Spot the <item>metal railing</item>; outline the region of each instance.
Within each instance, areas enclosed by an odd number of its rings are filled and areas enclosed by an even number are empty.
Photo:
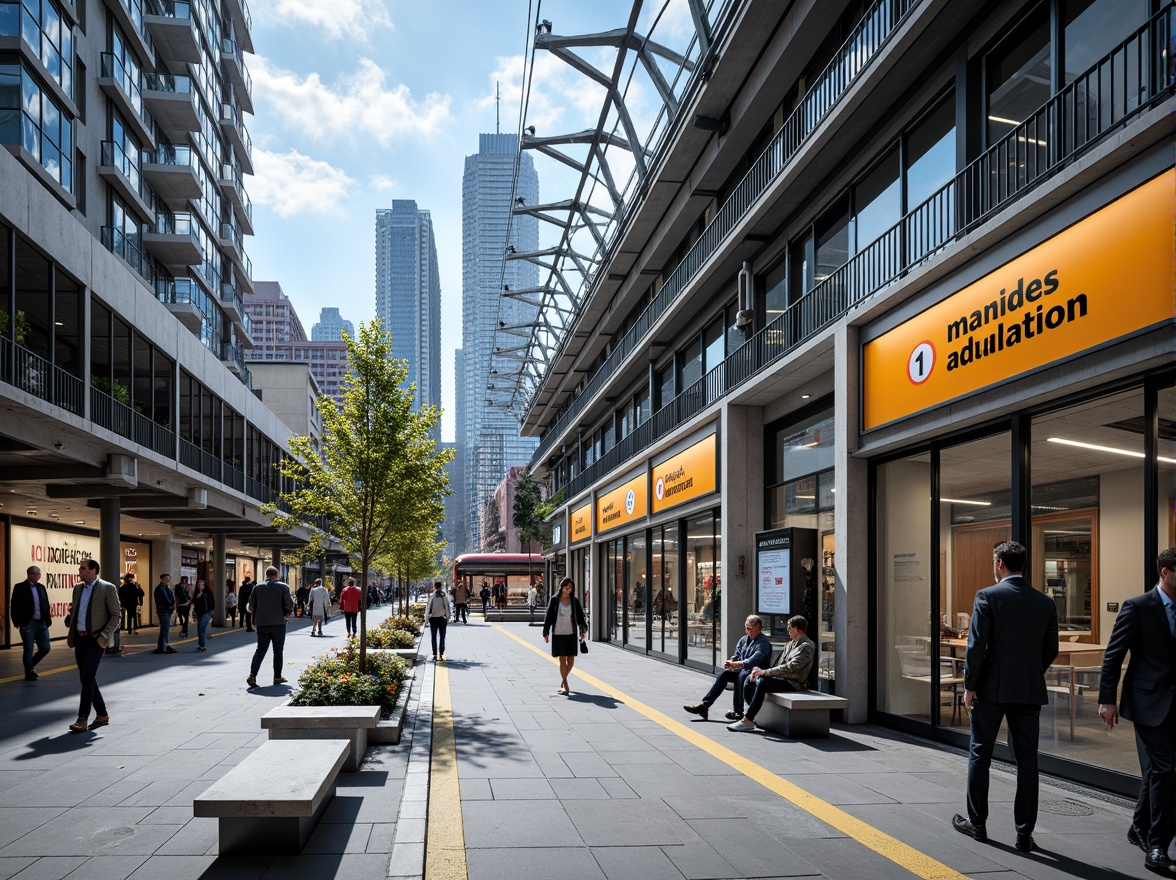
[[[198,231],[195,219],[191,212],[173,212],[157,209],[153,231],[160,235],[196,236]]]
[[[154,285],[156,274],[154,265],[148,257],[142,252],[139,242],[128,237],[122,230],[111,227],[102,227],[102,238],[103,244],[106,248],[120,257],[126,262],[151,284]]]
[[[251,330],[251,324],[248,320],[248,315],[244,307],[242,294],[238,288],[233,284],[229,282],[222,282],[221,287],[221,300],[231,305],[244,317],[248,328]]]
[[[54,382],[53,397],[53,402],[58,406],[78,416],[84,415],[84,384],[82,379],[60,366],[54,364],[53,371]]]
[[[655,325],[747,214],[752,206],[784,171],[789,162],[877,54],[917,0],[879,0],[863,18],[744,177],[632,327],[615,343],[608,357],[579,393],[564,404],[552,425],[543,435],[532,460],[539,461],[549,455],[555,442],[609,381],[629,354],[637,348]],[[557,361],[571,334],[566,334],[550,362]],[[603,260],[614,238],[596,254]]]
[[[112,141],[103,141],[101,147],[101,161],[103,165],[116,168],[128,182],[132,190],[138,194],[149,207],[154,201],[153,196],[142,177],[139,161],[133,160],[122,144]],[[142,156],[136,158],[141,160]]]
[[[90,421],[107,429],[128,440],[135,440],[132,425],[134,411],[128,406],[116,400],[110,395],[96,387],[90,386]]]
[[[818,284],[711,371],[672,400],[600,458],[567,482],[567,496],[573,497],[644,449],[789,353],[857,307],[1057,173],[1140,112],[1176,94],[1176,66],[1168,63],[1176,42],[1176,9],[1167,7],[1029,117],[856,256]],[[541,460],[546,454],[541,446],[533,461]]]
[[[248,96],[251,100],[252,92],[252,86],[251,77],[243,57],[243,53],[237,42],[228,36],[222,38],[222,54],[230,56],[233,60],[237,67],[245,87]]]
[[[154,151],[145,151],[144,159],[145,163],[152,164],[196,167],[195,154],[192,148],[186,145],[176,145],[160,143]]]
[[[145,125],[148,131],[154,131],[153,119],[143,104],[141,81],[141,72],[138,77],[133,76],[119,57],[109,52],[101,53],[101,76],[113,79],[117,82],[126,96],[130,106],[133,111]]]
[[[144,75],[145,86],[147,90],[166,93],[183,94],[193,94],[191,77],[184,75],[178,75],[167,73],[149,73]]]

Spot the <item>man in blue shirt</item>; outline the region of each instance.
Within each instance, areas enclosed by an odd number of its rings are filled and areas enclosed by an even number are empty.
[[[724,691],[728,683],[734,683],[733,709],[724,716],[728,719],[735,721],[743,718],[744,700],[744,685],[752,670],[757,667],[766,667],[770,665],[772,650],[771,642],[763,633],[762,619],[756,615],[750,615],[745,622],[745,636],[740,639],[730,659],[725,661],[723,671],[718,674],[713,685],[699,704],[683,706],[685,711],[707,719],[709,709]]]

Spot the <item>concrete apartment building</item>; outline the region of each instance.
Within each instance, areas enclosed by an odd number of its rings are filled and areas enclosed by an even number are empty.
[[[252,112],[249,75],[242,55],[252,51],[249,11],[243,0],[173,3],[160,0],[35,0],[0,4],[0,220],[0,397],[7,412],[0,438],[0,480],[3,484],[3,580],[18,581],[31,560],[41,564],[55,607],[68,603],[79,557],[97,557],[107,578],[134,569],[146,585],[160,572],[201,574],[217,588],[256,571],[282,547],[305,544],[304,537],[275,533],[259,510],[281,487],[276,469],[290,431],[252,392],[243,353],[252,343],[241,294],[253,287],[244,236],[252,234],[252,209],[243,181],[253,168],[244,115]],[[53,637],[65,635],[60,613],[54,613]],[[5,615],[4,642],[19,641]]]
[[[777,641],[789,614],[804,613],[820,652],[813,684],[849,699],[848,722],[871,721],[964,747],[969,719],[962,709],[962,650],[976,590],[992,583],[991,547],[1012,538],[1030,548],[1028,579],[1056,601],[1063,651],[1048,673],[1051,703],[1042,714],[1042,768],[1135,796],[1139,767],[1130,731],[1108,737],[1092,706],[1102,653],[1121,602],[1155,585],[1157,552],[1176,543],[1176,337],[1173,333],[1176,88],[1173,5],[1145,0],[894,0],[779,3],[737,0],[717,5],[696,24],[698,40],[665,104],[668,122],[642,159],[567,325],[527,397],[522,432],[542,439],[532,464],[560,500],[558,545],[548,548],[549,580],[566,572],[591,596],[594,638],[671,662],[713,671],[731,651],[748,613],[763,613]],[[536,48],[600,44],[559,34],[557,21],[538,28]],[[576,142],[555,131],[524,137],[523,153]]]

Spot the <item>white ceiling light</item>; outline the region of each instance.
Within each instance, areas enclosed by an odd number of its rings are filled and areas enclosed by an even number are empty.
[[[1074,447],[1126,456],[1141,459],[1145,457],[1145,453],[1135,451],[1076,441],[1062,438],[1050,437],[1048,442]],[[1172,464],[1176,464],[1176,459],[1157,456],[1158,461]]]
[[[979,506],[991,506],[992,503],[987,501],[968,500],[945,498],[941,498],[941,503],[946,503]]]

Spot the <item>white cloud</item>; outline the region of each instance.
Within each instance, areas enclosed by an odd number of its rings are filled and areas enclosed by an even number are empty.
[[[288,26],[305,24],[313,27],[334,39],[354,39],[367,42],[373,30],[392,27],[392,21],[382,0],[265,0],[258,8],[259,18]]]
[[[378,191],[387,191],[399,189],[399,184],[392,178],[386,175],[380,174],[374,174],[369,179],[369,185],[371,189]]]
[[[342,212],[341,203],[349,196],[356,182],[341,169],[336,168],[324,161],[313,159],[291,148],[286,154],[254,149],[254,160],[256,173],[251,185],[254,202],[271,208],[278,214],[286,217],[304,213],[337,214]]]
[[[390,88],[386,87],[387,73],[372,60],[361,57],[357,71],[338,78],[333,85],[326,85],[316,72],[304,77],[295,72],[276,67],[263,58],[258,58],[253,65],[254,96],[271,107],[269,118],[323,141],[343,139],[353,142],[374,139],[383,147],[403,136],[433,134],[450,120],[450,96],[431,92],[421,101],[414,100],[408,87],[402,83]]]
[[[606,95],[603,87],[575,70],[562,60],[547,52],[538,52],[535,58],[528,103],[526,124],[535,126],[539,134],[565,133],[595,126]],[[497,58],[497,67],[489,79],[489,92],[475,103],[478,109],[494,110],[495,87],[501,87],[502,129],[509,132],[516,131],[520,103],[524,87],[525,59],[520,55]],[[611,73],[611,68],[605,66],[615,57],[615,50],[601,50],[598,67]],[[575,50],[583,57],[587,57],[583,50]],[[591,62],[599,59],[587,58]]]

